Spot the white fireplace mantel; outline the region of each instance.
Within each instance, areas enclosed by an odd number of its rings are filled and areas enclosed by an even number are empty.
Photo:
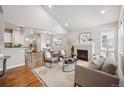
[[[94,53],[94,47],[95,43],[89,42],[85,42],[87,43],[80,43],[75,45],[75,54],[77,54],[77,49],[84,50],[88,50],[88,61],[91,59]]]

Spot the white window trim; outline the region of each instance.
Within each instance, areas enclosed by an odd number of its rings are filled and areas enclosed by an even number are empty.
[[[115,37],[115,32],[114,28],[108,28],[110,29],[105,29],[101,31],[101,36],[100,49],[102,51],[106,51],[108,49],[104,47],[102,47],[102,32],[109,32],[113,31],[114,33],[114,39]],[[114,52],[115,51],[114,46],[110,49],[108,50]]]

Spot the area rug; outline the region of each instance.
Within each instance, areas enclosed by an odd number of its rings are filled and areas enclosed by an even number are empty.
[[[63,72],[62,69],[62,64],[59,64],[55,65],[51,68],[45,67],[47,66],[43,66],[33,69],[32,71],[37,77],[39,79],[44,82],[46,86],[51,87],[73,87],[74,85],[74,71],[70,72]]]

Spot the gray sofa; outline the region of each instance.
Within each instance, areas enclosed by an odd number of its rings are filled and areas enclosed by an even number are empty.
[[[76,85],[80,86],[95,87],[107,87],[112,86],[110,87],[114,86],[118,86],[119,84],[119,79],[117,75],[113,75],[102,71],[90,68],[88,64],[89,64],[89,62],[79,61],[81,62],[77,62],[75,69],[75,78],[74,82],[76,87]]]

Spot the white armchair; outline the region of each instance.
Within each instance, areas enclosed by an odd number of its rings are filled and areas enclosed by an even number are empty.
[[[49,62],[50,64],[49,68],[53,67],[52,66],[52,62],[53,63],[58,61],[58,58],[56,57],[52,57],[51,53],[48,51],[44,52],[43,51],[43,56],[44,62]]]

